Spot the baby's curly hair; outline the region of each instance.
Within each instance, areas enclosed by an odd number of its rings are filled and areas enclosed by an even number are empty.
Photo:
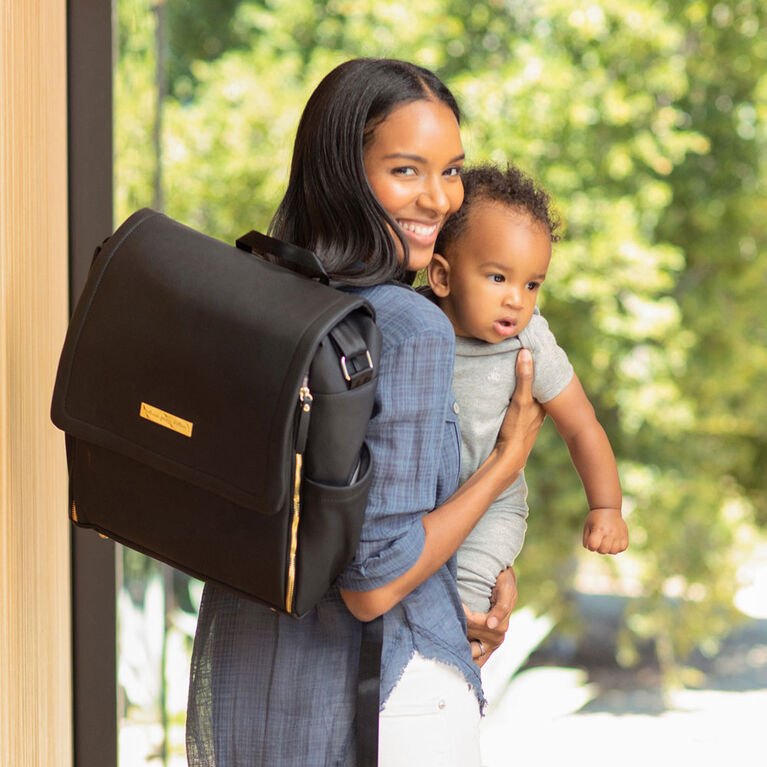
[[[548,229],[552,243],[560,240],[561,220],[552,208],[550,195],[529,176],[512,164],[508,164],[505,171],[492,164],[482,164],[461,172],[464,189],[464,202],[458,211],[449,217],[439,234],[435,247],[435,251],[444,255],[446,248],[464,233],[470,209],[478,201],[494,202],[511,207],[529,215]]]

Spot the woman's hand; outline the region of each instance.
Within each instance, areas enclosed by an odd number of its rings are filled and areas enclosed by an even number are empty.
[[[516,360],[516,388],[499,431],[496,447],[503,455],[509,455],[509,459],[517,466],[517,470],[521,472],[537,437],[538,432],[545,417],[545,410],[532,396],[533,365],[532,356],[529,350],[521,349]]]
[[[481,668],[489,657],[503,642],[508,628],[510,615],[517,601],[518,595],[515,572],[510,567],[500,573],[496,581],[491,600],[491,610],[486,614],[471,611],[464,605],[467,623],[467,635],[470,641],[473,659]]]

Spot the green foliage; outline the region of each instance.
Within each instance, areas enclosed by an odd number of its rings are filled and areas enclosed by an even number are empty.
[[[171,2],[164,2],[170,44],[167,49],[167,67],[168,93],[181,100],[188,100],[194,97],[196,81],[192,66],[195,61],[212,61],[228,49],[247,47],[247,41],[232,23],[233,14],[241,0],[175,0]]]
[[[668,671],[695,646],[710,650],[737,618],[731,601],[756,520],[767,523],[767,494],[762,467],[767,459],[767,338],[762,305],[767,279],[765,165],[767,137],[767,42],[757,33],[766,26],[767,9],[757,0],[602,0],[598,2],[497,0],[466,4],[457,0],[422,0],[416,14],[405,3],[365,0],[226,2],[226,14],[208,0],[168,5],[169,93],[163,108],[162,186],[167,214],[229,242],[246,229],[266,227],[285,187],[295,126],[309,92],[330,67],[353,56],[393,56],[434,68],[456,92],[464,113],[463,133],[469,160],[515,161],[551,190],[566,224],[565,239],[556,247],[543,302],[548,319],[574,364],[609,435],[619,461],[632,540],[629,554],[604,564],[636,593],[619,657],[631,663],[634,639],[653,639]],[[543,430],[528,470],[531,512],[528,540],[519,563],[523,600],[561,616],[574,575],[585,501],[566,451],[552,427]],[[153,200],[155,99],[155,21],[150,0],[119,0],[120,58],[117,74],[116,162],[118,219]]]
[[[158,162],[154,146],[153,133],[156,115],[157,92],[155,78],[156,59],[155,40],[155,20],[148,0],[121,0],[117,5],[117,24],[119,57],[114,76],[114,96],[115,104],[114,137],[115,219],[120,222],[136,209],[154,204],[153,182]]]

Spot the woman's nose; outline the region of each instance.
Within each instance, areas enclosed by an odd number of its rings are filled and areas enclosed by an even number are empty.
[[[441,174],[440,177],[429,179],[419,197],[418,203],[423,207],[432,210],[440,215],[445,215],[450,209],[450,199],[444,186],[444,182]]]

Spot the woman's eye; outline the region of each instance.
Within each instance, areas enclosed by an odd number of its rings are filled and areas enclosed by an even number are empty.
[[[452,167],[444,170],[444,175],[450,177],[455,177],[459,176],[460,172],[460,167]]]
[[[416,169],[410,166],[404,166],[402,167],[394,168],[391,172],[395,175],[407,176],[411,176],[416,174]]]

